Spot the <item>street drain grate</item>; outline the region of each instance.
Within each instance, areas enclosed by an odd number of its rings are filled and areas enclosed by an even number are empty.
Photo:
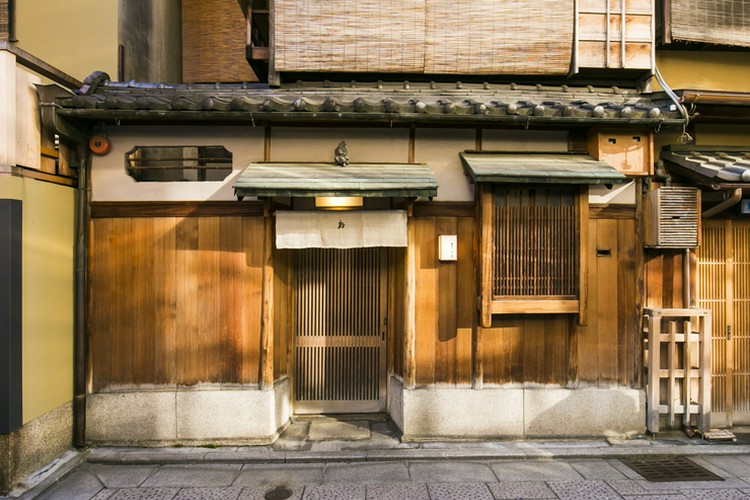
[[[645,457],[641,458],[622,459],[620,461],[639,474],[645,479],[650,482],[702,481],[723,481],[724,479],[685,457]]]

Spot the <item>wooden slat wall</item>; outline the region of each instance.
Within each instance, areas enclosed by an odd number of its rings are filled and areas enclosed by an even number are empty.
[[[274,293],[274,359],[273,363],[274,375],[274,380],[278,380],[289,373],[292,360],[293,341],[290,334],[293,328],[292,302],[293,298],[291,263],[294,255],[289,251],[276,251],[273,256],[275,270]],[[261,300],[260,288],[258,288],[258,301]]]
[[[472,383],[472,367],[471,342],[476,284],[473,261],[474,229],[474,219],[467,217],[420,217],[416,219],[416,246],[419,250],[416,256],[417,293],[416,300],[416,384],[421,385],[441,384],[468,385]],[[454,262],[441,262],[437,260],[437,237],[443,234],[456,234],[458,238],[458,260]]]
[[[634,384],[639,365],[638,322],[640,316],[637,297],[639,271],[636,250],[639,246],[633,219],[592,218],[590,222],[589,269],[589,312],[587,326],[578,326],[574,315],[527,315],[495,316],[492,327],[482,331],[484,384],[533,383],[572,385],[582,382],[589,384]]]
[[[683,300],[683,264],[684,250],[657,250],[645,249],[645,262],[646,298],[645,307],[660,308],[677,308],[688,307]]]
[[[263,220],[255,217],[165,217],[161,218],[128,218],[94,219],[92,225],[90,284],[91,290],[90,323],[90,350],[93,390],[119,386],[193,384],[204,382],[253,384],[258,382],[258,371]]]

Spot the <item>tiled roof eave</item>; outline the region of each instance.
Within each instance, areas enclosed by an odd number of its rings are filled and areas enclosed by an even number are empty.
[[[683,119],[662,116],[657,118],[644,117],[639,118],[577,116],[555,116],[476,114],[391,113],[373,112],[307,112],[285,111],[217,111],[135,110],[84,108],[64,108],[57,108],[57,114],[63,117],[89,121],[102,120],[119,120],[137,122],[181,121],[192,122],[246,122],[250,123],[258,121],[279,122],[309,122],[313,121],[326,122],[433,123],[498,123],[524,125],[540,124],[573,125],[577,124],[598,125],[674,127],[683,125]]]

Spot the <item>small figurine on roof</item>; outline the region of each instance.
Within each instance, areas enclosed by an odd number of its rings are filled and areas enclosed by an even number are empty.
[[[341,141],[336,148],[334,152],[334,157],[336,164],[345,167],[349,165],[349,161],[348,152],[345,141]]]

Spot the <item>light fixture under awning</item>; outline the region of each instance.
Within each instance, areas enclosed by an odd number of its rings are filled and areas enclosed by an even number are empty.
[[[276,248],[281,249],[391,247],[407,247],[407,217],[405,211],[395,210],[384,211],[348,211],[344,212],[296,211],[276,211]]]
[[[248,166],[237,179],[233,186],[236,196],[240,199],[250,196],[263,197],[423,197],[433,198],[437,193],[438,182],[434,175],[425,164],[374,164],[366,163],[343,166],[327,163],[253,163]]]
[[[511,153],[489,152],[463,152],[460,156],[467,172],[475,183],[524,183],[573,184],[613,184],[627,181],[626,176],[618,170],[605,162],[597,160],[586,154],[560,153]]]

